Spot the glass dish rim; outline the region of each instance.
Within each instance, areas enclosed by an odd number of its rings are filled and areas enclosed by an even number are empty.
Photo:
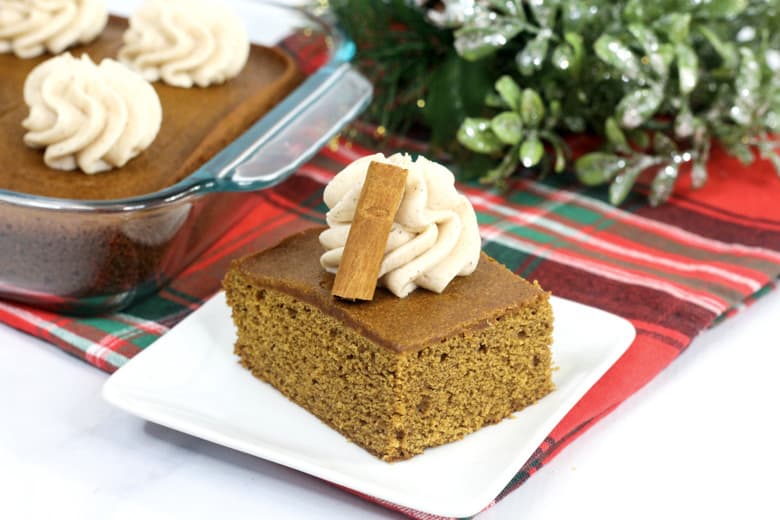
[[[163,207],[181,201],[215,192],[233,192],[258,190],[270,186],[261,184],[242,185],[210,175],[208,171],[228,156],[236,152],[236,141],[248,135],[261,136],[278,122],[272,114],[282,114],[294,109],[298,101],[296,94],[301,95],[312,89],[307,79],[270,111],[258,120],[241,135],[192,173],[172,186],[147,194],[124,198],[100,200],[62,198],[30,194],[0,188],[0,204],[39,210],[52,210],[60,212],[126,213]],[[330,75],[338,72],[355,56],[355,43],[338,27],[323,17],[314,13],[304,5],[289,5],[270,0],[262,0],[261,5],[284,10],[304,18],[320,27],[329,41],[329,52],[328,61],[319,67],[315,73]],[[290,165],[289,170],[297,169],[302,160]]]

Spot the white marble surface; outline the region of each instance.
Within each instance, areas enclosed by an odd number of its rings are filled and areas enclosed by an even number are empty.
[[[103,403],[98,392],[107,375],[55,348],[0,324],[0,519],[186,519],[328,518],[351,519],[392,518],[399,516],[311,477],[132,417]],[[780,508],[776,496],[780,458],[780,426],[776,402],[780,395],[778,321],[780,314],[780,292],[776,291],[730,320],[697,338],[688,350],[653,381],[571,445],[509,497],[479,517],[484,519],[633,518],[780,518]]]

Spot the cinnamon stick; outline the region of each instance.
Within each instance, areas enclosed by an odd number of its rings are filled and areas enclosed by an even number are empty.
[[[369,301],[373,298],[387,241],[395,215],[401,203],[408,171],[393,165],[372,161],[369,166],[333,286],[331,294],[344,299]]]

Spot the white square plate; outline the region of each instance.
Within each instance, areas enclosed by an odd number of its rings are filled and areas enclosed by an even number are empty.
[[[401,505],[437,515],[457,517],[472,516],[491,503],[565,414],[627,349],[636,334],[632,325],[622,318],[588,306],[555,297],[551,298],[555,317],[553,353],[556,390],[532,406],[495,425],[489,426],[457,442],[434,448],[407,461],[391,463],[381,461],[349,441],[242,368],[232,352],[235,334],[224,294],[220,293],[112,375],[102,388],[105,400],[147,420],[302,471],[353,490]]]

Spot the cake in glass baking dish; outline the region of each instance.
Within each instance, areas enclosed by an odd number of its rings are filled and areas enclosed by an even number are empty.
[[[104,0],[53,0],[44,2],[0,0],[0,245],[0,296],[59,312],[93,314],[118,310],[156,291],[232,227],[253,205],[251,196],[236,192],[253,187],[211,178],[224,173],[219,166],[203,167],[220,157],[223,164],[247,159],[248,149],[268,134],[266,124],[282,131],[305,116],[294,115],[275,127],[268,113],[283,102],[292,107],[300,98],[303,76],[295,59],[279,48],[250,44],[249,34],[268,43],[293,41],[317,47],[321,40],[333,41],[333,49],[323,49],[324,57],[331,61],[344,44],[325,22],[268,1],[244,5],[241,17],[217,0],[147,0],[126,18],[109,17]],[[267,154],[285,143],[265,147]],[[266,38],[269,26],[276,30]]]
[[[19,32],[44,18],[44,13],[19,13],[18,31],[13,25],[15,18],[9,14],[0,24],[0,133],[4,136],[0,143],[0,189],[33,195],[80,200],[113,200],[146,195],[170,186],[185,178],[233,141],[295,88],[302,78],[293,59],[279,49],[250,44],[238,16],[226,14],[224,27],[202,23],[204,16],[191,18],[204,8],[217,21],[224,7],[197,2],[148,0],[129,20],[107,16],[107,24],[98,31],[91,27],[83,41],[76,40],[67,45],[43,41],[33,50],[20,44],[55,29],[39,28],[27,35]],[[88,100],[90,87],[73,95],[74,82],[61,81],[58,85],[46,85],[47,97],[36,106],[29,106],[31,87],[24,84],[32,71],[65,48],[81,63],[85,54],[96,64],[107,58],[114,59],[151,81],[159,99],[162,115],[159,131],[149,146],[120,167],[88,175],[78,171],[62,171],[63,162],[47,161],[52,147],[68,148],[75,156],[85,151],[74,147],[75,138],[90,145],[110,132],[105,130],[90,141],[75,135],[76,129],[84,133],[99,97]],[[81,123],[73,125],[73,132],[60,126],[65,116],[80,113],[86,114]],[[203,36],[197,42],[167,41],[162,35],[185,35],[189,32]],[[160,14],[160,9],[178,9],[188,12],[187,17]],[[119,117],[110,103],[105,103],[103,109],[112,114],[108,121],[114,123]],[[159,20],[176,20],[182,27],[157,27]],[[38,110],[35,132],[28,123],[34,119],[33,109]],[[48,129],[39,123],[47,118],[53,123]],[[33,11],[36,3],[22,4]],[[233,37],[241,34],[243,45]],[[44,107],[51,113],[41,116]],[[68,105],[62,98],[72,98]],[[46,155],[40,150],[48,145]],[[51,140],[38,139],[42,134]]]
[[[237,331],[235,351],[244,367],[351,440],[385,461],[403,460],[423,452],[427,448],[451,442],[529,406],[553,390],[551,345],[553,317],[548,294],[537,285],[519,277],[481,251],[475,214],[467,198],[455,190],[452,174],[440,165],[421,158],[374,156],[360,159],[338,174],[325,190],[329,228],[314,228],[289,237],[274,247],[234,262],[223,282]],[[400,201],[388,208],[380,207],[393,198],[390,185],[374,182],[371,171],[384,162],[405,173],[390,183],[401,186]],[[378,268],[361,259],[372,247],[379,251]],[[365,295],[350,292],[367,280],[374,286]],[[384,226],[375,248],[373,231]]]

